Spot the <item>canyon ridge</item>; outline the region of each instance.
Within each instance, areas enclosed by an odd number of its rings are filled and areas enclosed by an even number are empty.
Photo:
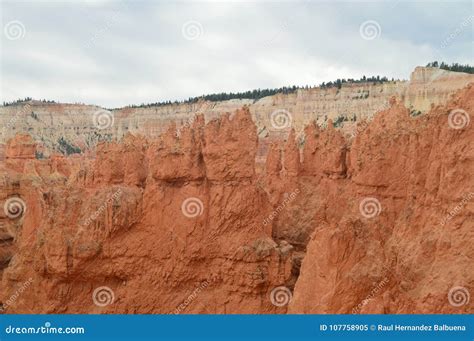
[[[301,89],[291,94],[279,94],[256,100],[205,101],[156,107],[108,110],[88,105],[29,102],[0,108],[2,131],[0,195],[3,207],[0,213],[0,311],[7,313],[287,314],[441,314],[473,314],[474,260],[474,125],[471,120],[474,109],[474,75],[420,67],[414,70],[409,81],[396,81],[379,84],[347,84],[338,89]],[[105,128],[93,122],[100,114],[107,119]]]

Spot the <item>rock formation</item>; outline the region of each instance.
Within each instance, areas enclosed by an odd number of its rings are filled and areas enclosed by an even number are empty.
[[[474,84],[470,84],[443,104],[435,106],[426,114],[413,118],[401,99],[391,98],[389,108],[378,113],[372,122],[359,122],[359,127],[353,129],[354,138],[349,138],[329,121],[325,129],[313,123],[305,127],[303,137],[291,130],[286,140],[276,140],[269,144],[265,167],[258,173],[255,162],[259,148],[258,130],[248,106],[207,122],[201,115],[177,132],[173,124],[159,138],[127,134],[121,142],[100,142],[93,155],[53,156],[43,159],[35,158],[36,144],[29,136],[19,135],[9,141],[5,148],[0,193],[4,209],[0,218],[0,300],[6,313],[383,313],[474,313],[473,303],[468,294],[474,294],[474,179],[474,125],[469,121],[474,111]]]
[[[257,158],[258,163],[264,163],[269,143],[287,136],[290,127],[294,128],[298,136],[305,127],[315,121],[321,126],[326,125],[329,119],[335,121],[342,116],[345,120],[340,125],[350,129],[358,122],[365,120],[371,120],[375,113],[388,107],[388,100],[395,95],[412,113],[426,113],[434,105],[445,103],[454,92],[474,81],[474,75],[426,67],[417,67],[412,73],[409,81],[394,81],[381,84],[365,83],[344,83],[341,88],[320,88],[300,89],[294,93],[274,95],[257,100],[237,99],[216,102],[204,101],[193,103],[174,104],[141,108],[122,108],[108,111],[97,106],[77,104],[31,102],[5,107],[0,106],[0,126],[5,128],[0,130],[0,144],[20,133],[31,135],[41,148],[44,155],[59,151],[65,153],[68,145],[83,150],[94,147],[98,141],[120,140],[128,133],[139,134],[149,137],[159,137],[174,123],[180,129],[191,126],[197,114],[202,114],[207,122],[219,117],[222,113],[235,111],[244,106],[248,106],[253,120],[258,128],[260,140]],[[288,125],[279,125],[274,118],[287,116]]]

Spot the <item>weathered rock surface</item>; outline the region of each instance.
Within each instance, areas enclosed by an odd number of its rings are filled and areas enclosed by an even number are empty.
[[[395,95],[410,111],[425,113],[434,105],[445,103],[454,92],[474,81],[474,75],[443,70],[436,68],[417,67],[412,73],[409,81],[397,81],[380,84],[364,83],[344,84],[341,89],[333,88],[320,88],[300,89],[295,93],[274,95],[257,100],[239,99],[218,102],[200,101],[196,103],[175,104],[143,108],[124,108],[107,111],[97,106],[74,104],[31,102],[21,105],[0,107],[0,126],[5,128],[0,130],[0,144],[19,133],[29,134],[42,149],[43,154],[48,155],[53,151],[64,151],[64,143],[84,150],[95,146],[99,140],[112,141],[121,139],[128,133],[139,134],[149,137],[157,137],[164,133],[174,124],[180,129],[191,126],[196,115],[202,114],[207,122],[227,112],[233,112],[244,106],[248,106],[259,133],[260,141],[256,161],[264,163],[269,145],[272,141],[287,137],[291,126],[298,136],[305,127],[315,121],[321,126],[326,124],[329,119],[335,120],[341,116],[349,119],[340,124],[350,129],[354,124],[354,116],[358,122],[365,119],[370,120],[376,112],[388,108],[388,100]],[[271,116],[276,112],[288,113],[291,117],[289,121],[288,129],[282,129],[273,118],[280,116]]]
[[[316,195],[324,195],[323,203],[315,213],[314,227],[289,309],[289,313],[474,313],[473,301],[467,302],[468,295],[474,291],[474,271],[472,266],[474,258],[474,180],[472,176],[474,168],[474,125],[465,121],[455,129],[448,113],[458,112],[460,118],[468,119],[474,108],[474,86],[471,85],[446,105],[436,107],[427,115],[411,119],[406,107],[394,102],[391,108],[378,114],[370,125],[356,136],[348,154],[346,178],[332,181],[322,180],[313,190]],[[457,306],[449,303],[450,290],[455,287],[465,288],[461,295],[465,305]],[[375,198],[370,203],[366,198]]]
[[[5,207],[0,216],[0,301],[9,313],[474,313],[472,300],[457,305],[449,291],[457,286],[469,295],[474,293],[474,179],[474,124],[468,121],[474,111],[474,88],[472,84],[459,92],[444,105],[436,106],[425,115],[411,117],[403,104],[392,98],[390,108],[379,113],[371,123],[361,124],[352,140],[329,124],[325,130],[314,124],[307,126],[303,140],[292,130],[286,142],[277,140],[270,146],[265,171],[257,174],[255,167],[258,148],[257,128],[247,107],[223,116],[207,123],[201,115],[178,133],[173,125],[158,138],[127,135],[121,142],[99,143],[93,158],[87,156],[35,158],[35,143],[28,137],[20,135],[9,141],[1,168],[0,197]],[[14,198],[19,205],[7,207]]]

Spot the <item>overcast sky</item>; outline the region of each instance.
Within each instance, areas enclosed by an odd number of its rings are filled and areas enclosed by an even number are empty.
[[[231,2],[163,1],[10,1],[0,0],[2,25],[1,52],[1,101],[9,101],[28,96],[37,99],[50,99],[63,102],[80,102],[112,107],[168,100],[178,100],[209,93],[243,91],[258,88],[271,88],[289,85],[312,85],[341,78],[358,78],[364,75],[378,75],[406,79],[414,67],[435,60],[473,64],[473,6],[471,1],[338,1],[235,1]]]

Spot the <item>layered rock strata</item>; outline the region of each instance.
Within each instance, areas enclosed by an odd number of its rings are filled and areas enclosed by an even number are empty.
[[[474,125],[470,120],[474,111],[474,87],[471,83],[443,105],[434,106],[427,114],[413,117],[400,99],[391,99],[389,108],[378,113],[370,123],[360,123],[350,140],[329,121],[325,129],[314,123],[307,126],[302,137],[292,130],[285,142],[278,140],[269,145],[264,169],[257,174],[255,161],[259,147],[258,130],[247,107],[207,122],[202,115],[177,133],[174,125],[158,138],[127,135],[121,142],[99,143],[94,157],[54,155],[38,161],[35,140],[22,134],[9,141],[5,149],[0,194],[4,208],[0,220],[0,302],[7,313],[474,313],[469,295],[474,292],[474,179]]]

